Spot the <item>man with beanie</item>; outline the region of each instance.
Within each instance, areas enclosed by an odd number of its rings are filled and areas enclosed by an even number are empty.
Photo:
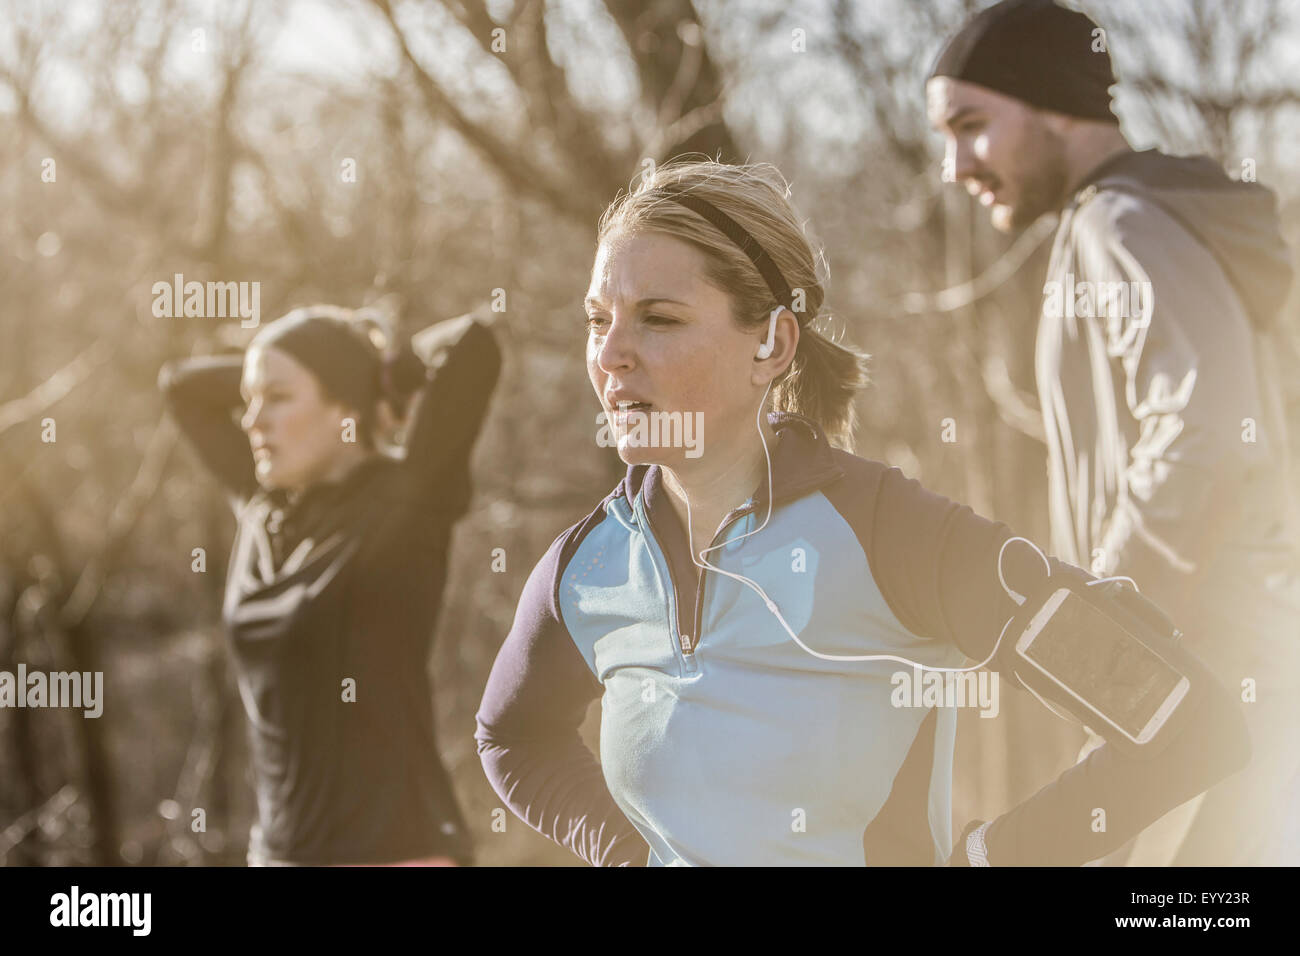
[[[1045,0],[1004,0],[976,15],[943,49],[927,83],[928,115],[946,139],[945,178],[962,183],[989,210],[996,229],[1014,232],[1047,213],[1060,213],[1037,332],[1036,375],[1049,453],[1049,495],[1053,549],[1059,558],[1102,575],[1129,575],[1148,597],[1174,614],[1192,650],[1213,667],[1224,686],[1239,690],[1251,731],[1253,756],[1248,768],[1146,831],[1131,862],[1189,865],[1300,864],[1300,840],[1285,802],[1300,767],[1300,561],[1287,467],[1287,439],[1276,365],[1283,303],[1293,277],[1290,256],[1281,238],[1273,193],[1260,185],[1231,180],[1213,160],[1131,149],[1112,110],[1109,88],[1114,82],[1106,33],[1086,16]],[[1142,841],[1181,812],[1178,854]]]

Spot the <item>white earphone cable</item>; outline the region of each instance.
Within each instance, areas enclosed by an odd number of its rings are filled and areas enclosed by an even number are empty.
[[[762,426],[762,416],[772,384],[770,382],[758,407],[756,422],[765,457],[767,470],[767,513],[759,527],[735,538],[712,545],[696,553],[694,549],[690,502],[684,487],[679,484],[686,505],[688,542],[693,562],[702,570],[713,571],[744,584],[756,593],[796,645],[809,654],[819,659],[837,662],[891,661],[909,665],[922,670],[957,673],[978,670],[994,659],[1014,616],[1008,619],[988,656],[977,664],[964,667],[935,667],[895,655],[831,655],[822,653],[807,646],[787,623],[777,605],[755,581],[710,564],[704,557],[707,552],[735,543],[765,528],[773,513],[773,480],[771,455]],[[1042,560],[1050,578],[1051,566],[1045,554],[1031,541],[1018,535],[1004,541],[999,551],[997,562],[998,578],[1005,592],[1018,605],[1023,605],[1027,598],[1012,589],[1006,582],[1002,565],[1006,549],[1012,542],[1021,541],[1028,545]],[[1116,580],[1126,581],[1137,590],[1136,583],[1126,576],[1112,576],[1087,582],[1088,587]],[[1034,692],[1035,697],[1060,718],[1059,712]]]
[[[739,541],[762,530],[770,520],[773,508],[773,486],[771,454],[762,427],[762,416],[771,387],[770,382],[758,409],[756,422],[766,461],[768,481],[767,513],[762,523],[752,531],[708,547],[697,553],[694,549],[690,502],[684,487],[682,491],[687,513],[688,546],[694,563],[703,570],[712,571],[742,583],[757,594],[795,644],[807,653],[819,659],[838,662],[894,661],[924,670],[947,672],[965,672],[979,669],[993,659],[1013,618],[1009,618],[989,656],[977,664],[965,667],[936,667],[894,655],[828,655],[808,647],[787,623],[777,605],[757,583],[748,578],[720,568],[708,562],[704,556],[708,552]],[[1037,551],[1050,571],[1050,565],[1033,543],[1023,538],[1012,538],[1004,543],[999,555],[999,578],[1008,594],[1021,605],[1025,600],[1006,585],[1001,569],[1002,555],[1007,545],[1016,540],[1024,541]]]

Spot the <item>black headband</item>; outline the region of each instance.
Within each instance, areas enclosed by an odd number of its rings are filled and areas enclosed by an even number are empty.
[[[758,242],[736,221],[716,207],[702,198],[684,193],[661,192],[664,197],[695,212],[712,224],[728,237],[754,264],[778,303],[793,312],[793,297],[789,286],[778,268]],[[795,313],[800,322],[805,318]]]

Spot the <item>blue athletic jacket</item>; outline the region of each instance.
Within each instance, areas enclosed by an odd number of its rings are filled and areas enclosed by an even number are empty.
[[[556,538],[527,580],[513,625],[493,668],[477,718],[477,747],[490,782],[515,815],[590,863],[600,865],[933,865],[946,861],[952,843],[950,798],[956,715],[953,707],[895,707],[893,674],[911,669],[895,662],[831,662],[799,649],[754,591],[729,577],[699,570],[691,559],[685,531],[667,499],[659,467],[639,465],[587,517]],[[892,654],[934,666],[956,666],[985,658],[1016,607],[998,582],[996,557],[1012,531],[926,489],[893,468],[832,448],[815,424],[793,415],[775,414],[772,516],[765,529],[741,541],[766,515],[766,485],[724,520],[707,560],[759,583],[806,645],[828,655]],[[1104,746],[1023,804],[993,821],[986,836],[991,862],[1078,864],[1113,850],[1153,820],[1238,767],[1243,747],[1240,717],[1206,718],[1156,759],[1138,763]],[[1013,544],[1005,553],[1007,583],[1026,595],[1041,586],[1047,570],[1029,548]],[[588,704],[601,696],[600,763],[578,736]],[[1089,577],[1085,572],[1052,560],[1052,575]],[[1095,833],[1093,808],[1108,808],[1108,830]]]

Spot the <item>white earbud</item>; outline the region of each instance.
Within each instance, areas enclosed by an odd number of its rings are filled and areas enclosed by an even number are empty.
[[[769,330],[766,342],[760,345],[756,353],[757,359],[766,359],[770,357],[774,349],[774,338],[777,319],[782,309],[781,305],[772,310],[770,317]]]

